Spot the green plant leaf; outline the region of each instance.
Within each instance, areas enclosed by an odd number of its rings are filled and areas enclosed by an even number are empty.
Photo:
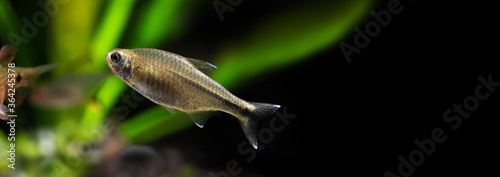
[[[215,72],[212,78],[227,88],[230,88],[238,84],[243,80],[247,81],[268,70],[275,70],[281,68],[308,58],[308,56],[328,47],[337,42],[347,33],[353,29],[351,28],[363,18],[367,13],[372,2],[368,0],[357,0],[353,1],[329,1],[313,2],[296,7],[284,12],[268,17],[255,27],[250,34],[241,34],[242,37],[230,42],[228,46],[219,51],[214,62],[219,69]]]
[[[96,70],[102,70],[106,66],[104,61],[104,57],[107,52],[117,46],[121,38],[124,31],[133,8],[136,0],[111,0],[105,10],[105,13],[102,20],[92,41],[90,53],[91,53],[90,57]]]
[[[15,59],[13,62],[20,66],[33,66],[33,61],[37,58],[33,55],[34,53],[33,42],[29,43],[33,38],[29,38],[24,35],[21,28],[21,18],[17,16],[10,3],[6,0],[0,0],[0,38],[5,44],[9,44],[13,46],[16,51]]]
[[[119,130],[122,135],[132,141],[136,143],[142,143],[151,141],[161,137],[167,135],[171,134],[195,124],[188,118],[186,114],[180,113],[174,115],[168,112],[159,106],[156,106],[143,112],[129,120],[126,121],[119,126]]]
[[[111,74],[104,82],[100,89],[96,94],[96,103],[91,103],[87,104],[82,117],[80,124],[80,129],[90,129],[98,127],[105,117],[107,112],[108,112],[118,99],[121,94],[126,87],[125,83],[117,77]]]
[[[94,0],[87,0],[85,1],[74,1],[60,6],[60,8],[51,20],[49,27],[50,31],[49,35],[52,40],[46,40],[48,52],[49,61],[59,63],[58,67],[54,68],[58,76],[69,72],[94,70],[92,61],[89,57],[89,48],[92,44],[92,36],[98,19],[98,12],[104,1]],[[101,54],[101,59],[103,58],[104,54]]]
[[[181,26],[180,23],[181,18],[180,15],[184,9],[183,9],[185,5],[188,0],[152,0],[154,1],[149,1],[147,5],[140,10],[141,13],[138,13],[138,19],[137,24],[133,26],[133,35],[130,36],[131,40],[130,44],[130,48],[148,48],[155,47],[169,39],[167,38],[177,36],[176,34]]]

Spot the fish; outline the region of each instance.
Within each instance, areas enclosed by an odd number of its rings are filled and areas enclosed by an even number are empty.
[[[1,105],[0,110],[0,119],[7,120],[7,114],[10,108],[6,106],[3,103],[10,98],[9,93],[14,93],[15,97],[15,101],[14,103],[16,106],[21,104],[21,103],[24,98],[25,94],[16,94],[15,89],[20,88],[26,87],[32,92],[34,96],[38,95],[38,91],[35,86],[35,82],[39,76],[39,75],[48,71],[57,65],[57,63],[44,65],[28,68],[24,67],[20,67],[13,65],[15,67],[9,67],[9,63],[11,63],[14,58],[14,51],[12,47],[8,45],[4,45],[0,50],[0,101]],[[11,88],[9,85],[8,79],[12,81],[11,84],[14,83]],[[8,72],[8,69],[12,69],[13,71]],[[10,92],[9,89],[13,89]],[[10,76],[9,74],[14,74]]]
[[[67,74],[58,78],[54,78],[49,81],[42,84],[37,87],[37,91],[38,95],[35,97],[31,97],[30,103],[38,107],[49,109],[66,109],[74,107],[82,103],[90,98],[93,90],[97,86],[109,76],[110,72],[99,72],[97,73],[93,72],[84,74],[81,73],[77,74]]]
[[[268,117],[281,107],[275,104],[252,102],[248,102],[235,96],[217,82],[206,75],[216,70],[216,66],[205,61],[189,58],[173,53],[158,49],[144,48],[138,48],[136,49],[114,49],[109,51],[106,55],[105,60],[112,72],[129,86],[153,102],[161,106],[169,112],[175,114],[175,110],[185,112],[198,127],[203,128],[209,118],[214,116],[220,112],[225,112],[237,118],[246,136],[253,148],[258,149],[257,134],[257,125],[259,120]]]

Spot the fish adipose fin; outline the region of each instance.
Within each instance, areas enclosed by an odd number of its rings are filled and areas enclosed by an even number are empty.
[[[254,106],[254,109],[249,111],[244,114],[242,120],[240,117],[240,123],[243,130],[246,136],[253,147],[253,148],[257,149],[258,147],[257,136],[257,124],[260,119],[265,118],[269,116],[275,112],[276,110],[280,108],[280,105],[269,104],[267,103],[263,103],[247,102]]]
[[[205,61],[190,58],[186,58],[193,66],[202,72],[206,74],[209,74],[214,71],[214,70],[218,68],[214,65]]]
[[[198,127],[203,128],[205,124],[209,118],[214,116],[218,114],[218,112],[216,111],[202,111],[198,112],[193,112],[188,114],[191,119]]]

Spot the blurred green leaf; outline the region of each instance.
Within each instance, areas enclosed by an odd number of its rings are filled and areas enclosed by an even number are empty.
[[[10,163],[8,160],[5,160],[9,157],[9,153],[6,151],[9,151],[11,142],[9,142],[6,133],[5,135],[3,131],[0,131],[0,159],[2,159],[0,162],[0,172],[6,171],[10,169],[6,166]]]
[[[308,58],[307,56],[326,48],[337,42],[347,33],[352,30],[352,27],[366,15],[370,6],[371,8],[372,1],[368,0],[355,0],[353,1],[325,1],[304,3],[299,6],[278,14],[266,17],[261,23],[256,25],[251,34],[241,34],[242,38],[237,38],[217,54],[215,63],[218,68],[213,74],[212,78],[217,81],[226,88],[230,88],[240,83],[240,81],[245,81],[269,70],[275,70]]]
[[[178,15],[182,12],[184,6],[188,0],[152,0],[154,1],[149,1],[147,5],[141,9],[140,13],[138,13],[138,19],[140,19],[135,26],[134,34],[129,37],[132,39],[130,44],[130,48],[153,48],[164,42],[169,37],[176,36],[177,31],[178,32],[181,25],[179,23],[182,18]]]
[[[29,159],[34,159],[40,156],[40,151],[39,153],[38,145],[36,141],[32,141],[35,139],[26,133],[28,132],[16,132],[16,136],[15,134],[16,139],[15,143],[16,145],[16,151],[21,152],[22,152],[23,157]]]
[[[121,38],[133,8],[136,0],[111,0],[108,5],[104,12],[103,18],[99,25],[96,33],[92,41],[90,53],[91,58],[93,62],[94,69],[98,70],[102,70],[106,65],[104,61],[105,54],[110,50],[117,46]]]
[[[195,124],[188,118],[186,114],[178,112],[174,115],[168,112],[158,105],[148,110],[142,112],[138,115],[131,119],[124,122],[119,126],[119,130],[122,135],[132,141],[138,143],[142,143],[151,141],[161,137],[167,135],[171,134]]]
[[[103,85],[101,87],[96,97],[103,107],[103,109],[108,110],[110,109],[121,94],[121,91],[125,89],[127,85],[123,83],[123,81],[114,75],[110,75],[105,81]]]
[[[16,29],[20,28],[21,25],[17,19],[13,19],[13,17],[17,17],[16,16],[8,0],[0,0],[0,26],[1,24],[0,33],[3,41],[8,41],[7,36],[8,33],[13,31],[17,31]]]
[[[122,92],[126,87],[122,80],[117,77],[111,74],[104,82],[100,89],[96,94],[96,103],[90,103],[86,105],[86,108],[82,117],[81,123],[81,127],[89,128],[96,127],[100,124],[105,117],[107,113],[122,93]]]
[[[33,45],[29,45],[30,39],[25,36],[24,35],[21,30],[21,23],[20,19],[16,14],[8,0],[0,0],[0,37],[5,44],[9,44],[13,46],[17,51],[14,62],[20,66],[32,66],[32,61],[37,58],[33,57],[34,52]],[[18,53],[21,51],[23,53]]]
[[[49,27],[51,40],[46,41],[48,50],[49,60],[60,64],[61,65],[55,68],[56,72],[60,75],[64,73],[73,72],[76,70],[93,70],[92,60],[89,57],[88,50],[91,45],[92,35],[96,25],[98,11],[103,1],[97,0],[86,0],[84,1],[73,1],[62,6],[52,20]],[[101,53],[101,59],[103,57]]]
[[[91,43],[90,50],[90,56],[92,61],[92,67],[97,70],[104,70],[108,69],[105,63],[105,54],[110,50],[116,47],[120,41],[121,38],[129,19],[131,13],[135,4],[135,0],[111,0],[107,6],[103,18]],[[98,127],[109,111],[109,110],[126,86],[120,79],[115,76],[112,76],[105,80],[103,85],[96,93],[96,104],[87,104],[81,122],[82,127],[85,129],[92,127]]]

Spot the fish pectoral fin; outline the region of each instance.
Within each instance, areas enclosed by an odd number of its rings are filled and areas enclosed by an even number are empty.
[[[172,114],[174,114],[175,116],[176,113],[175,109],[170,107],[162,106],[163,108]]]
[[[205,124],[209,118],[214,116],[218,114],[218,112],[216,111],[199,111],[201,112],[196,112],[188,113],[188,115],[191,119],[198,127],[203,128]]]
[[[205,61],[199,60],[198,59],[186,58],[193,66],[202,72],[206,74],[209,74],[214,71],[214,70],[218,68],[214,65]]]

